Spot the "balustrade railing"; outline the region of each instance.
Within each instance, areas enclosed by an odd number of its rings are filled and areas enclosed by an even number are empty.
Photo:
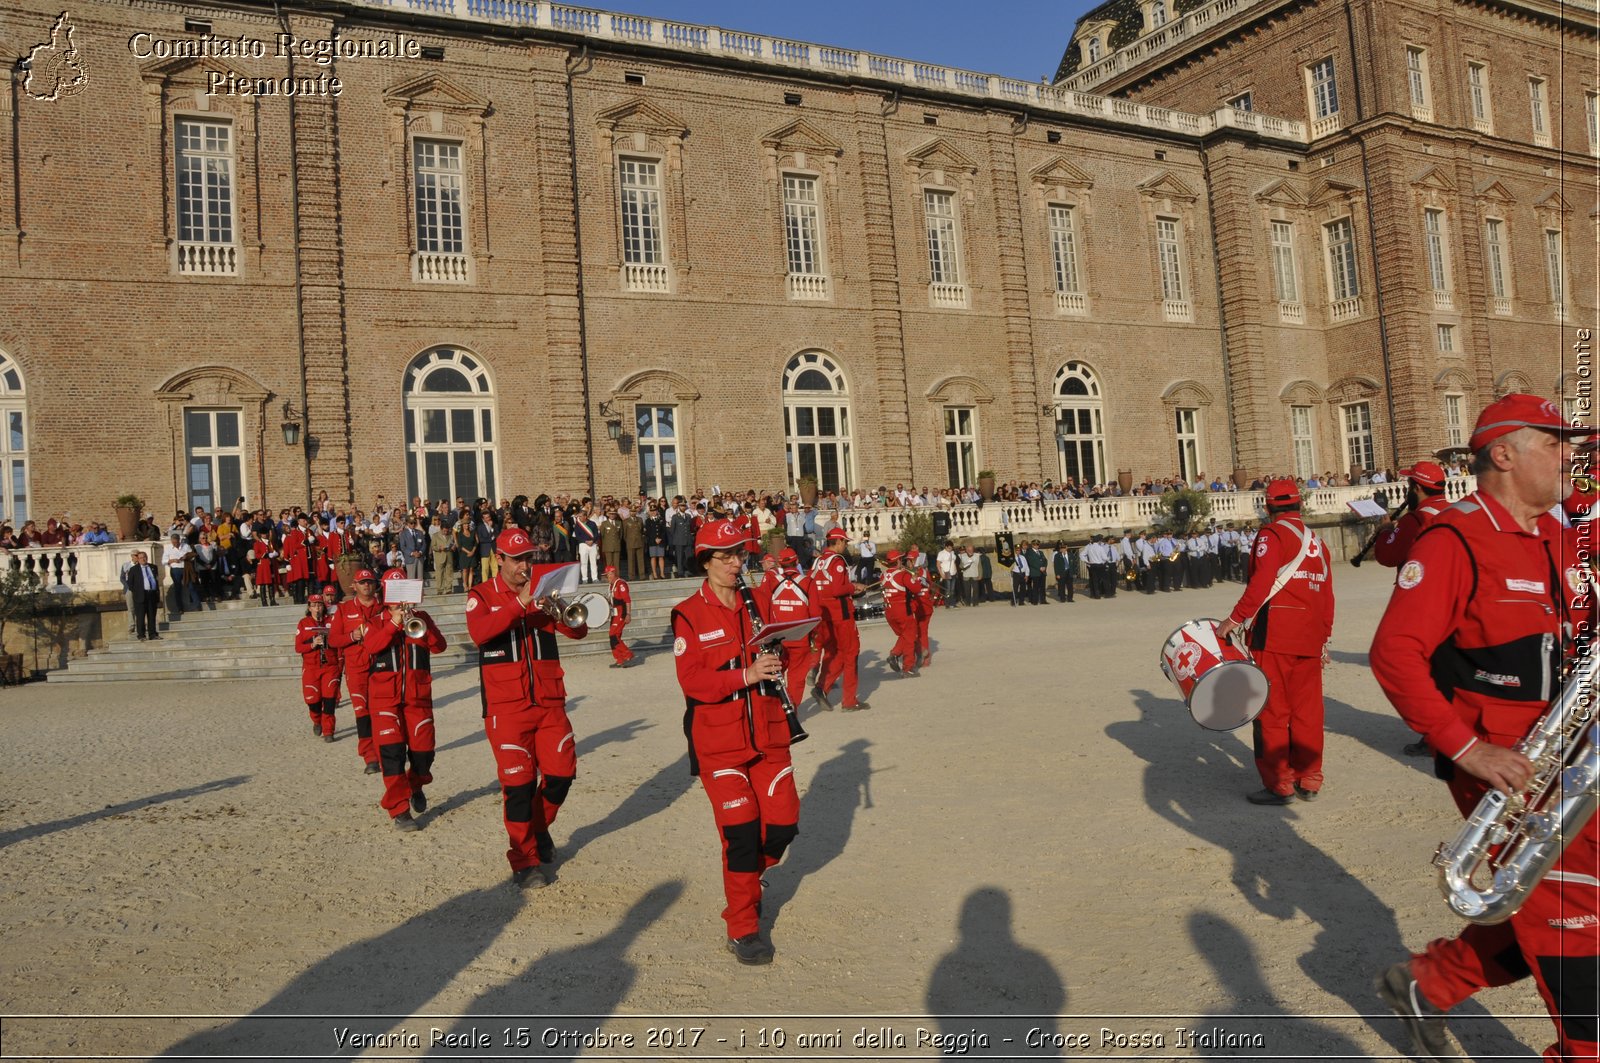
[[[21,547],[9,550],[0,549],[0,572],[7,569],[25,572],[38,578],[42,586],[55,593],[93,593],[103,591],[121,591],[121,569],[137,549],[146,552],[159,564],[161,543],[130,542],[99,545],[48,547],[39,546]]]

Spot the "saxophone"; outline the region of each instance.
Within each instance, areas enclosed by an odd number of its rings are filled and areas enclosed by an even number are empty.
[[[1451,910],[1474,924],[1496,924],[1511,918],[1561,855],[1569,841],[1582,831],[1600,803],[1600,752],[1595,723],[1596,678],[1600,655],[1592,646],[1575,665],[1555,700],[1515,748],[1534,764],[1534,773],[1522,791],[1509,796],[1493,789],[1484,795],[1453,841],[1442,844],[1434,857],[1440,888]]]

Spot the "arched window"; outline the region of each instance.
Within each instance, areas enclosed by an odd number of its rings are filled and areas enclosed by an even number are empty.
[[[440,347],[425,352],[412,361],[405,374],[405,439],[408,462],[408,495],[432,500],[483,497],[497,500],[495,400],[487,370],[476,356],[456,348]]]
[[[807,351],[795,356],[788,364],[784,373],[783,394],[789,483],[794,486],[801,477],[813,477],[821,490],[839,490],[853,487],[853,469],[850,408],[847,383],[841,370],[827,355],[819,351]]]
[[[18,528],[29,518],[28,433],[26,410],[26,396],[21,370],[7,354],[0,350],[0,417],[4,422],[4,431],[0,435],[0,479],[3,483],[3,495],[0,499],[0,518]]]
[[[1053,390],[1060,473],[1063,478],[1072,477],[1080,483],[1096,484],[1110,479],[1105,452],[1103,414],[1100,385],[1092,370],[1085,363],[1067,362],[1056,374]]]

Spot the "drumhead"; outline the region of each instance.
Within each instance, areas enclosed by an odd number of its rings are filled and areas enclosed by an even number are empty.
[[[1264,708],[1270,687],[1269,680],[1255,664],[1244,661],[1230,661],[1215,666],[1198,679],[1187,703],[1193,720],[1206,730],[1232,731],[1252,722]]]

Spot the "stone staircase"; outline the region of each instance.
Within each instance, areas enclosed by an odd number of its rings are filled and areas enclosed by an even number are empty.
[[[228,602],[158,625],[162,638],[156,642],[118,641],[69,662],[69,667],[48,674],[49,683],[124,680],[164,681],[201,679],[296,678],[301,674],[301,659],[293,649],[293,632],[304,612],[303,607],[287,601],[267,609],[254,602]],[[671,608],[699,587],[699,579],[632,582],[634,605],[625,640],[637,655],[670,648],[669,624]],[[447,639],[448,649],[434,658],[436,673],[476,664],[476,651],[466,636],[465,594],[426,599],[425,606]],[[563,658],[610,653],[606,631],[601,627],[582,641],[560,640]],[[598,585],[586,585],[583,590],[597,590]]]

